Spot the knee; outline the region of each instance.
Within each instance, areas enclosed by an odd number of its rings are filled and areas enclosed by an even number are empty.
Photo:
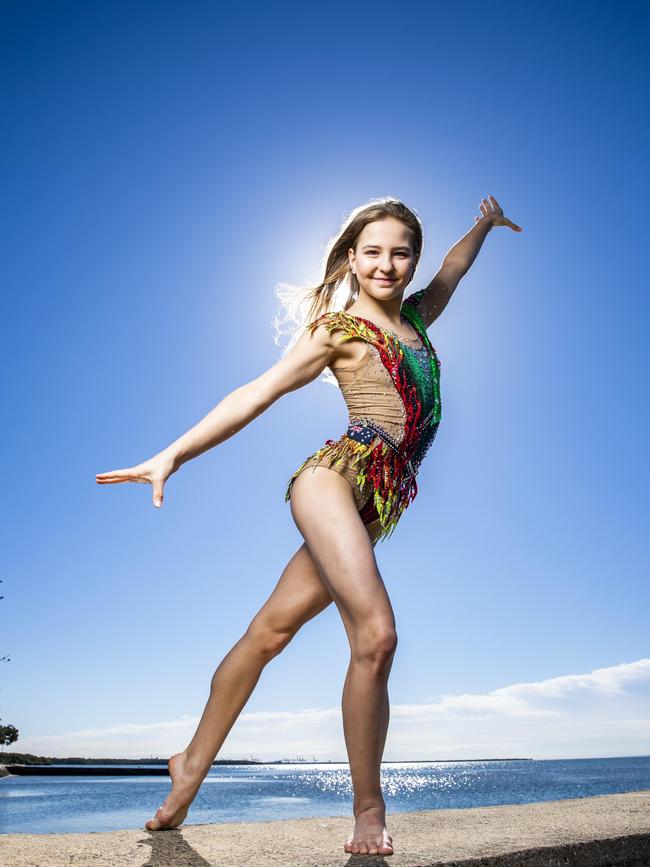
[[[352,657],[355,662],[369,666],[377,673],[383,672],[392,662],[397,647],[398,637],[393,625],[380,625],[369,629],[367,627],[362,630],[353,642],[352,647]]]
[[[294,635],[293,631],[276,629],[268,625],[260,624],[253,622],[249,627],[245,635],[246,639],[253,648],[254,652],[265,661],[268,661],[279,654],[289,643]]]

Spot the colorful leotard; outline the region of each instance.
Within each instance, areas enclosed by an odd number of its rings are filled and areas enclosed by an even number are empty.
[[[322,323],[330,334],[337,329],[343,331],[341,342],[356,338],[366,342],[366,353],[358,363],[347,367],[332,369],[348,406],[349,422],[347,431],[337,440],[328,439],[323,447],[307,458],[290,479],[284,501],[289,501],[294,480],[307,467],[326,466],[342,474],[351,484],[361,518],[367,527],[377,522],[378,534],[374,541],[386,539],[391,535],[402,513],[417,494],[416,473],[437,432],[441,416],[440,381],[440,362],[426,332],[418,307],[424,293],[423,288],[403,300],[401,314],[414,328],[422,345],[417,349],[410,347],[395,334],[363,318],[341,311],[325,313],[306,326],[310,333]]]

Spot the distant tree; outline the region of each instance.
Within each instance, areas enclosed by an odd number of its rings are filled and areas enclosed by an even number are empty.
[[[13,744],[19,738],[19,731],[14,725],[8,725],[4,726],[0,726],[0,744],[3,746]]]

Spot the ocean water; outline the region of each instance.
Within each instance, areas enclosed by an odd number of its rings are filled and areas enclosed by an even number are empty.
[[[592,759],[389,763],[382,765],[382,785],[388,813],[423,810],[527,803],[650,789],[650,756],[642,757]],[[0,833],[48,833],[91,832],[143,827],[170,790],[170,777],[33,777],[0,777]],[[352,816],[352,787],[348,764],[305,764],[217,766],[209,772],[184,824],[274,820],[284,818]]]

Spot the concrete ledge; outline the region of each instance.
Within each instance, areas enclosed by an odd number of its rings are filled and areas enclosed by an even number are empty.
[[[506,867],[648,867],[650,863],[650,790],[619,794],[517,805],[388,814],[388,825],[395,847],[394,856],[357,856],[345,854],[342,844],[354,826],[350,817],[299,819],[268,822],[188,825],[178,830],[152,833],[143,829],[102,833],[42,835],[0,835],[0,866],[5,867],[57,867],[70,864],[86,867],[229,867],[366,867]]]

